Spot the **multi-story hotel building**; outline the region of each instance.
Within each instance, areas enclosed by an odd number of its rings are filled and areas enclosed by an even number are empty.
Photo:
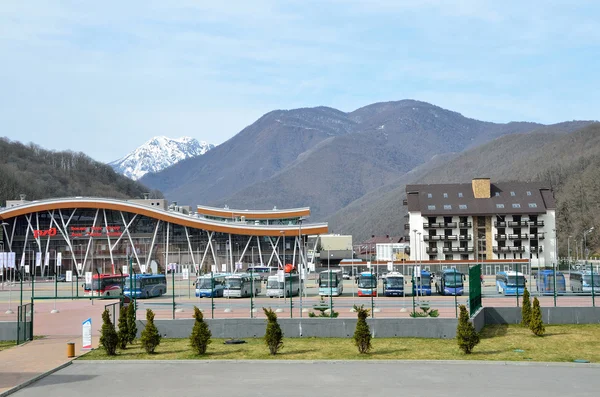
[[[410,240],[411,260],[491,260],[531,259],[532,268],[550,266],[556,260],[555,203],[552,190],[546,185],[539,183],[509,182],[491,183],[489,178],[475,178],[471,183],[406,185],[407,198],[404,203],[408,208],[408,221],[405,225],[406,238]]]

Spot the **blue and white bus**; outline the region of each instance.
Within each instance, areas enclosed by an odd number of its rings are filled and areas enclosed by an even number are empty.
[[[564,274],[561,272],[556,272],[556,278],[554,270],[540,270],[537,275],[536,282],[536,287],[537,291],[541,294],[548,295],[553,295],[555,291],[554,285],[556,284],[556,294],[562,294],[566,292],[566,284]]]
[[[404,275],[399,272],[390,272],[382,277],[383,281],[383,296],[404,296],[404,288],[405,282]]]
[[[368,271],[366,272],[361,272],[358,276],[358,291],[357,296],[377,296],[377,275],[369,271]]]
[[[319,289],[319,296],[340,296],[343,291],[343,274],[341,269],[336,269],[334,270],[330,270],[322,271],[319,275],[318,281]]]
[[[448,268],[442,270],[440,274],[436,274],[435,279],[435,284],[436,292],[442,295],[462,295],[464,292],[464,286],[463,282],[465,278],[464,274],[460,272],[454,268]]]
[[[257,296],[261,290],[261,283],[258,275],[251,275],[247,273],[236,273],[234,274],[230,274],[225,277],[225,285],[223,291],[223,296],[229,298],[241,298],[253,296]]]
[[[412,289],[412,294],[420,296],[431,296],[431,273],[426,270],[420,270],[420,275],[417,269],[417,273],[414,278],[414,283]]]
[[[133,276],[133,282],[129,276],[125,281],[124,286],[124,295],[132,297],[130,286],[133,283],[133,298],[148,298],[160,296],[167,292],[167,285],[166,276],[163,274],[157,274],[153,275],[147,274],[137,274]]]
[[[225,284],[225,277],[229,274],[225,273],[208,273],[198,277],[195,283],[195,296],[200,298],[205,297],[223,297],[223,293]]]
[[[600,292],[600,274],[594,272],[586,271],[584,272],[574,272],[570,274],[570,283],[571,291],[575,293],[594,293],[594,296]]]
[[[526,285],[526,280],[523,273],[519,272],[511,271],[502,271],[497,273],[496,278],[496,288],[498,293],[506,295],[518,295],[522,296]]]

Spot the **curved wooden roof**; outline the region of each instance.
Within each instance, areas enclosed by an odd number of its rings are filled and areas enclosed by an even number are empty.
[[[223,208],[219,208],[203,206],[197,206],[197,210],[198,214],[226,218],[235,218],[243,216],[247,219],[281,219],[305,217],[310,215],[310,209],[308,208],[285,209],[263,210],[244,210]]]
[[[18,216],[36,212],[75,208],[98,209],[114,210],[138,214],[187,227],[217,232],[241,235],[264,236],[278,236],[283,235],[287,236],[310,235],[328,233],[328,223],[305,224],[299,225],[258,225],[242,222],[231,222],[217,221],[164,210],[121,200],[100,198],[74,197],[34,201],[13,207],[0,210],[0,220],[5,221]]]

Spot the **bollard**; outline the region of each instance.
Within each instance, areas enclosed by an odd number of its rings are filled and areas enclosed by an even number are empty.
[[[67,356],[68,358],[72,358],[75,357],[75,343],[71,342],[67,343]]]

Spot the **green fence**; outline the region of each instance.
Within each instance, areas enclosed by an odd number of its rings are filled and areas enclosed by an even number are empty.
[[[478,309],[482,307],[481,286],[481,265],[477,265],[469,268],[469,303],[470,315],[472,316]]]
[[[18,306],[17,319],[17,345],[33,340],[33,303],[34,302]]]

